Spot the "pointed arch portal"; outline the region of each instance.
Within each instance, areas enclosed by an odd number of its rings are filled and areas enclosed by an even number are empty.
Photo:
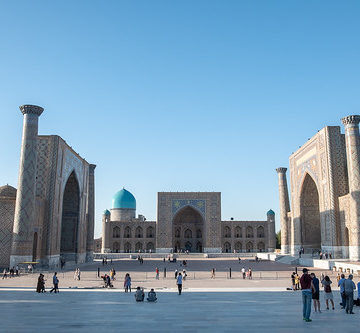
[[[305,177],[302,187],[300,202],[301,226],[301,242],[303,247],[314,250],[315,249],[317,250],[321,248],[321,227],[320,220],[319,197],[317,187],[312,177],[308,173]]]
[[[74,172],[72,172],[68,179],[64,190],[63,197],[62,214],[61,231],[60,254],[66,261],[76,261],[77,257],[78,247],[78,228],[79,222],[80,200],[80,193],[79,184],[77,180],[76,176]]]
[[[194,208],[190,206],[186,206],[177,212],[173,219],[173,247],[175,252],[182,250],[186,250],[190,252],[202,252],[203,250],[202,240],[203,232],[203,227],[204,223],[203,218],[199,211]]]

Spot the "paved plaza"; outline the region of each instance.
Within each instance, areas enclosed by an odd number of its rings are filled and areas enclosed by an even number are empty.
[[[170,263],[157,259],[146,259],[142,266],[135,260],[123,259],[104,266],[99,262],[81,265],[81,280],[75,282],[71,266],[59,273],[60,287],[60,294],[37,294],[35,290],[38,273],[26,274],[16,278],[0,279],[0,312],[2,316],[0,332],[58,332],[62,331],[75,332],[116,332],[120,331],[137,332],[231,332],[237,331],[258,332],[304,332],[310,329],[320,332],[351,332],[357,329],[360,312],[358,308],[354,307],[355,315],[347,315],[339,307],[340,297],[336,287],[334,291],[336,309],[312,315],[313,323],[302,322],[302,309],[301,292],[285,291],[289,284],[289,274],[295,267],[268,261],[255,262],[251,259],[242,260],[240,264],[237,259],[217,259],[201,260],[189,259],[187,266],[188,278],[184,283],[183,295],[178,297],[173,273],[175,269],[181,270],[180,262]],[[135,303],[134,293],[123,293],[123,275],[129,271],[133,279],[133,287],[142,286],[148,291],[152,286],[158,293],[158,303]],[[105,289],[97,275],[97,267],[101,267],[101,274],[114,267],[118,273],[113,289]],[[254,269],[254,278],[243,280],[239,273],[242,267]],[[45,272],[47,291],[51,286],[52,272]],[[217,272],[215,279],[210,279],[210,269],[216,266]],[[158,266],[161,272],[159,281],[155,279],[155,270]],[[326,306],[321,293],[322,310]],[[229,278],[229,267],[232,267],[232,279]],[[163,269],[167,268],[167,278],[163,276]],[[321,271],[316,271],[319,276]]]
[[[320,314],[312,314],[313,323],[303,323],[301,311],[301,294],[290,292],[268,292],[264,291],[252,292],[185,292],[180,297],[174,292],[158,292],[158,303],[135,303],[134,294],[106,290],[100,291],[69,291],[56,294],[38,294],[32,291],[8,291],[0,290],[0,309],[2,316],[0,332],[117,332],[121,331],[134,332],[237,332],[241,331],[254,332],[304,332],[310,329],[314,332],[354,332],[358,330],[359,310],[355,308],[355,315],[347,315],[337,307],[334,311],[324,311]],[[340,299],[336,293],[336,300]]]
[[[290,286],[290,276],[295,267],[290,265],[282,264],[270,261],[262,261],[256,262],[251,258],[242,258],[240,264],[237,258],[228,258],[198,259],[182,257],[188,261],[186,267],[182,266],[181,259],[174,263],[170,263],[161,259],[144,259],[144,264],[139,264],[138,260],[123,259],[114,261],[103,266],[101,261],[97,261],[80,265],[81,273],[81,281],[74,281],[74,267],[67,267],[63,270],[58,270],[59,284],[60,288],[102,288],[103,284],[101,279],[97,277],[97,269],[100,268],[100,275],[108,274],[111,268],[116,269],[116,279],[113,283],[115,289],[122,289],[124,277],[126,273],[130,273],[133,286],[139,285],[146,288],[167,289],[176,287],[175,284],[174,272],[176,268],[179,272],[185,268],[188,275],[184,285],[185,288],[261,288],[269,287],[284,290]],[[30,274],[24,274],[19,278],[15,278],[0,280],[0,287],[18,287],[35,288],[38,276],[37,272]],[[240,270],[244,267],[247,271],[250,267],[253,272],[253,280],[243,280]],[[51,286],[53,271],[43,271],[46,279],[46,288]],[[158,266],[160,273],[159,281],[155,279],[155,270]],[[216,268],[216,279],[211,279],[211,269]],[[328,271],[327,274],[335,278],[334,273]],[[311,269],[320,275],[321,271]],[[163,276],[166,268],[166,278]],[[230,267],[231,269],[231,280],[230,277]]]

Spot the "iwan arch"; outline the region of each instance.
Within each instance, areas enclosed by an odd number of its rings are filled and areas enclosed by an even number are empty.
[[[288,192],[286,174],[287,169],[282,167],[277,169],[279,182],[281,233],[281,253],[290,253],[294,255],[303,247],[308,254],[320,251],[331,253],[335,258],[349,258],[356,261],[360,260],[360,145],[359,126],[360,116],[354,115],[341,119],[346,129],[343,135],[339,126],[328,126],[322,129],[298,150],[290,156],[290,187],[291,207]]]

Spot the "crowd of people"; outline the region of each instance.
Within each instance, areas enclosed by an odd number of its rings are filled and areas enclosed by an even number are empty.
[[[19,267],[17,264],[16,266],[9,268],[4,268],[3,273],[2,279],[17,277],[20,275]]]
[[[314,307],[314,312],[321,313],[320,304],[320,283],[323,288],[324,294],[324,298],[326,306],[326,310],[330,310],[330,304],[332,310],[335,310],[334,298],[332,290],[332,282],[329,276],[321,276],[321,280],[318,279],[314,273],[309,274],[309,270],[304,267],[303,273],[299,281],[302,293],[303,309],[303,317],[304,321],[309,322],[313,321],[310,318],[312,300]],[[356,300],[356,304],[360,305],[360,282],[358,282],[357,287],[353,281],[353,276],[351,273],[346,280],[344,273],[338,279],[338,285],[340,289],[341,301],[341,308],[344,309],[347,314],[354,314],[353,310],[354,300],[354,291],[358,288],[358,296]],[[297,274],[293,273],[291,276],[293,286],[293,290],[297,290],[296,284]]]

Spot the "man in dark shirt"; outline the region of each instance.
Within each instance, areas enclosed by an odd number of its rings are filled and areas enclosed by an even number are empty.
[[[312,280],[311,276],[308,274],[308,270],[309,269],[305,268],[303,270],[303,274],[300,279],[300,283],[302,291],[303,311],[303,319],[307,322],[311,322],[310,316],[311,312],[311,305],[312,293],[315,289]]]
[[[317,312],[321,313],[320,307],[319,294],[319,279],[317,278],[316,277],[315,273],[311,273],[310,275],[312,279],[312,281],[315,291],[313,291],[312,296],[315,312]]]

